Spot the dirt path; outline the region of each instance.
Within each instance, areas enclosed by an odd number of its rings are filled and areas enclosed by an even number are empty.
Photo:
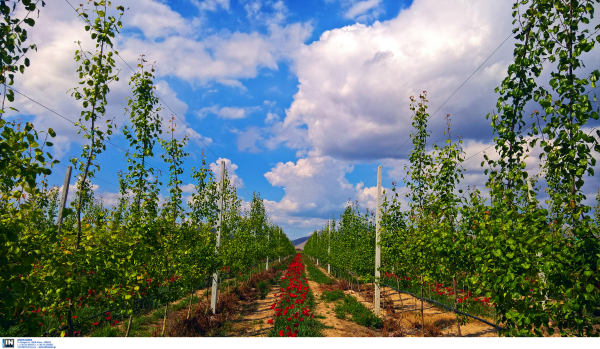
[[[336,307],[334,302],[329,303],[321,300],[321,296],[324,289],[320,284],[309,280],[308,282],[311,290],[315,297],[317,305],[316,310],[316,314],[326,317],[318,320],[328,327],[334,327],[321,330],[321,333],[326,337],[370,337],[379,336],[376,331],[369,329],[347,320],[338,319],[335,315],[334,308]]]
[[[381,291],[382,303],[382,310],[379,316],[384,319],[389,319],[400,324],[404,336],[411,337],[421,337],[421,332],[420,325],[416,328],[415,323],[420,323],[420,300],[407,294],[399,294],[394,290],[388,287],[382,287]],[[458,332],[456,324],[456,315],[448,311],[443,311],[429,303],[424,302],[424,317],[426,329],[433,327],[437,328],[440,336],[447,337],[453,337],[457,336]],[[497,329],[473,319],[472,321],[465,325],[461,326],[461,334],[465,337],[497,337]],[[369,309],[374,310],[373,297],[373,287],[370,285],[363,285],[360,293],[353,290],[347,290],[343,293],[352,295]],[[351,336],[381,336],[381,333],[363,327],[350,322],[350,323],[374,334],[362,335],[355,334]],[[317,266],[324,274],[337,281],[337,279],[327,273],[325,269],[320,266]],[[332,307],[331,315],[335,318]],[[314,282],[317,287],[323,287]],[[349,322],[343,320],[335,319],[339,321]],[[430,323],[431,327],[426,324]]]
[[[274,312],[271,308],[271,305],[279,298],[274,296],[280,290],[278,285],[272,285],[269,292],[264,300],[259,299],[242,303],[242,307],[243,311],[239,314],[238,318],[231,320],[232,325],[228,335],[235,337],[266,337],[273,326],[267,322],[274,317]]]

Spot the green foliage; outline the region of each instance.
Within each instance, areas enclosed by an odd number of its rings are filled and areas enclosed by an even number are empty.
[[[330,291],[324,290],[321,296],[321,299],[327,301],[327,302],[331,302],[344,298],[345,295],[343,291],[339,290]]]
[[[596,34],[600,26],[587,29],[599,0],[569,1],[543,0],[525,0],[514,3],[515,44],[514,63],[509,65],[507,76],[496,90],[498,94],[497,111],[487,116],[495,133],[497,160],[484,155],[490,196],[489,203],[479,190],[455,191],[463,176],[460,164],[465,160],[460,140],[455,144],[449,136],[445,147],[433,146],[433,152],[427,152],[427,109],[425,92],[418,101],[411,97],[413,116],[413,145],[406,183],[410,210],[402,210],[395,182],[390,196],[384,198],[381,226],[382,270],[386,279],[414,292],[436,290],[436,297],[445,297],[448,304],[463,307],[473,299],[505,328],[500,334],[507,336],[542,336],[559,331],[561,336],[598,336],[598,319],[592,315],[600,305],[600,245],[597,207],[593,218],[582,191],[585,176],[594,174],[595,152],[600,151],[598,141],[583,130],[590,120],[599,120],[598,110],[592,108],[590,92],[586,93],[588,87],[595,89],[600,72],[596,68],[582,77],[583,54],[592,50],[600,39]],[[355,253],[355,248],[370,241],[359,232],[373,229],[372,221],[353,211],[355,204],[348,207],[339,221],[357,222],[358,227],[340,229],[331,233],[331,240],[325,240],[322,234],[313,234],[304,248],[306,253],[343,270],[351,270],[359,275],[372,277],[373,250],[370,245],[367,253]],[[536,147],[541,147],[542,173],[534,178],[527,173],[526,159]],[[543,69],[550,69],[550,89],[538,85]],[[537,198],[539,187],[546,185],[549,200],[542,204]],[[531,115],[532,123],[525,122],[525,110],[539,104]]]
[[[362,326],[380,330],[383,326],[383,320],[375,315],[372,311],[368,309],[354,297],[346,294],[342,301],[335,305],[335,309],[336,317],[342,319],[346,319],[349,313],[352,317],[348,319]]]
[[[328,277],[309,260],[305,257],[304,262],[306,264],[309,277],[312,281],[322,284],[330,285],[333,282],[331,278]]]

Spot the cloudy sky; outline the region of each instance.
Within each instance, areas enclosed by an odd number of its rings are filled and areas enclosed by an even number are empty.
[[[363,207],[374,207],[377,166],[384,162],[383,181],[385,188],[404,178],[406,158],[412,146],[410,141],[398,150],[411,133],[409,97],[427,90],[429,103],[432,142],[444,142],[445,116],[451,114],[453,134],[463,137],[467,171],[462,186],[484,188],[486,178],[480,165],[484,153],[476,154],[492,145],[492,130],[484,115],[494,111],[497,95],[493,92],[504,76],[511,59],[515,40],[509,37],[512,27],[512,1],[500,0],[203,0],[121,0],[112,3],[125,5],[124,27],[114,43],[124,61],[117,58],[120,81],[111,83],[107,113],[120,129],[129,123],[124,111],[131,92],[128,82],[142,53],[150,63],[156,62],[156,82],[165,120],[176,114],[177,136],[190,135],[186,182],[190,184],[189,170],[198,165],[203,148],[212,169],[218,170],[217,161],[224,159],[239,188],[239,195],[246,201],[250,199],[248,192],[259,191],[271,216],[294,239],[323,226],[328,218],[340,214],[349,200],[358,200]],[[82,105],[66,92],[78,83],[74,55],[79,40],[86,51],[95,49],[83,28],[85,24],[65,0],[54,0],[41,10],[29,39],[38,46],[38,51],[30,53],[31,67],[16,79],[16,90],[67,118],[76,122]],[[21,111],[9,117],[33,121],[37,129],[53,128],[57,133],[53,153],[63,164],[80,155],[83,141],[74,125],[23,96],[18,96],[13,106]],[[97,193],[109,199],[117,190],[117,171],[127,168],[123,152],[110,144],[99,160],[101,169],[94,182]],[[59,186],[63,182],[65,167],[57,165],[48,182]],[[597,69],[598,50],[583,57],[589,69]],[[116,133],[111,141],[123,149],[128,147],[121,131]],[[600,183],[592,177],[585,185],[589,194],[596,191]],[[538,173],[538,163],[533,155],[526,168],[533,174]],[[157,156],[152,165],[167,168]],[[476,73],[453,95],[457,88],[477,69]]]

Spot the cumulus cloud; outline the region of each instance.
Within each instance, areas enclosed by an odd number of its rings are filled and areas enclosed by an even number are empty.
[[[289,14],[288,8],[282,0],[269,0],[265,1],[257,0],[250,0],[252,1],[247,1],[244,7],[248,19],[262,25],[277,25],[285,22]]]
[[[168,5],[159,1],[151,0],[143,0],[129,1],[125,0],[120,2],[124,7],[128,9],[123,17],[123,22],[125,27],[132,27],[141,30],[145,37],[151,39],[162,38],[173,35],[192,35],[200,26],[200,20],[197,18],[187,19],[171,9]],[[222,2],[218,0],[211,2]],[[224,0],[228,4],[228,0]],[[212,1],[204,1],[204,3]]]
[[[366,0],[352,3],[350,8],[345,12],[344,17],[347,19],[354,19],[360,22],[364,22],[373,19],[377,18],[383,11],[382,0]]]
[[[78,128],[66,119],[77,122],[82,104],[70,96],[70,90],[78,85],[79,79],[76,71],[79,64],[73,59],[75,50],[81,48],[72,40],[80,40],[82,50],[95,51],[94,45],[84,28],[85,24],[65,2],[47,4],[40,12],[40,18],[36,20],[36,26],[29,30],[29,41],[38,45],[38,51],[27,54],[32,63],[23,76],[17,78],[13,88],[53,111],[47,109],[18,93],[15,103],[22,114],[35,116],[33,122],[38,131],[51,127],[59,134],[54,140],[53,155],[60,160],[72,147],[72,143],[81,144],[85,141],[78,133]],[[139,2],[124,3],[125,8],[130,7],[123,18],[125,27],[140,29],[146,38],[156,38],[158,34],[151,31],[158,28],[161,35],[188,35],[189,23],[163,3],[149,0],[144,0]],[[100,119],[99,124],[104,125],[107,119],[112,119],[118,128],[112,136],[112,141],[118,143],[121,127],[129,123],[125,109],[127,105],[126,97],[131,95],[131,88],[127,83],[134,72],[118,58],[114,74],[118,74],[120,81],[110,82],[106,115]],[[155,83],[162,110],[159,114],[162,118],[164,132],[167,128],[167,123],[172,114],[177,114],[176,136],[190,135],[192,140],[202,139],[207,145],[213,143],[211,139],[184,125],[179,119],[185,120],[188,107],[176,94],[165,80],[157,79]],[[132,54],[126,61],[133,66],[139,57]],[[123,44],[117,39],[114,47],[120,50]],[[152,27],[144,27],[149,23],[153,23]],[[168,18],[167,22],[162,22],[162,18]],[[84,122],[88,127],[90,122]]]
[[[278,128],[272,138],[273,143],[283,142],[290,147],[312,147],[317,155],[327,155],[339,158],[367,160],[390,157],[411,131],[409,96],[417,96],[424,90],[428,90],[431,107],[439,105],[491,53],[510,31],[510,4],[503,2],[490,2],[475,4],[458,1],[439,2],[420,0],[392,20],[371,25],[357,24],[325,32],[319,40],[305,47],[295,58],[295,70],[300,81],[299,90],[286,114],[284,121]],[[477,76],[464,91],[475,92],[476,98],[468,98],[463,94],[452,100],[443,112],[452,112],[458,109],[461,116],[455,118],[459,128],[469,123],[471,130],[489,125],[483,116],[488,105],[494,105],[494,88],[498,83],[498,71],[504,71],[509,60],[502,60],[501,54],[496,58],[498,65]],[[442,125],[431,120],[434,133],[441,133]],[[405,157],[407,146],[395,157]],[[462,100],[458,106],[456,100]]]
[[[200,1],[196,0],[192,0],[192,3],[197,7],[199,11],[216,11],[220,8],[225,10],[229,10],[230,4],[229,0],[206,0]]]
[[[258,147],[257,143],[262,140],[261,129],[257,127],[250,127],[245,131],[239,133],[237,139],[237,145],[239,151],[247,151],[253,153],[257,153],[261,151]]]
[[[238,169],[238,165],[234,164],[230,159],[224,158],[218,158],[214,163],[210,163],[209,166],[210,170],[214,173],[214,175],[217,180],[220,178],[221,168],[221,162],[224,161],[225,163],[225,170],[228,177],[232,183],[236,188],[240,188],[244,186],[243,180],[234,172]]]
[[[246,33],[236,32],[232,33],[225,31],[197,40],[191,37],[181,36],[171,36],[161,41],[149,40],[132,36],[123,38],[125,48],[121,52],[126,59],[133,60],[139,52],[145,52],[149,60],[158,61],[157,72],[158,76],[172,76],[193,83],[205,85],[213,82],[246,90],[240,79],[256,77],[260,68],[277,70],[279,61],[290,57],[310,35],[312,28],[309,23],[296,23],[282,26],[275,24],[269,26],[266,35],[256,32]]]
[[[249,107],[224,107],[220,108],[216,104],[215,106],[203,108],[196,112],[199,118],[204,118],[207,114],[212,114],[216,115],[220,118],[227,119],[240,119],[244,118],[250,114],[261,109],[261,106]]]

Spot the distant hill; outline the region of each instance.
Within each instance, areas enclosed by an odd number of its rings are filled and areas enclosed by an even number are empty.
[[[290,241],[292,242],[294,246],[298,246],[298,245],[303,243],[308,240],[310,236],[306,236],[306,237],[299,238],[295,240]]]
[[[298,249],[303,250],[305,245],[307,241],[307,240],[303,242],[298,245],[295,245],[296,249]]]

